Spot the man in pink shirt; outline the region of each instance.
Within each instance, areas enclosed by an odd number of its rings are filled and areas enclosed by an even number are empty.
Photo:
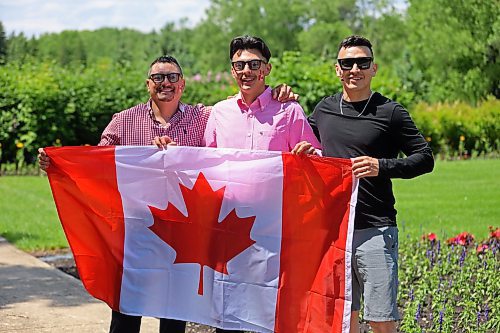
[[[206,127],[204,138],[204,144],[209,147],[232,148],[279,151],[298,153],[312,153],[315,149],[321,147],[306,119],[304,112],[301,106],[295,101],[282,103],[272,99],[271,90],[265,83],[265,78],[270,74],[272,66],[269,62],[271,52],[263,40],[258,37],[243,36],[234,38],[230,44],[230,57],[232,64],[231,72],[239,87],[240,91],[234,98],[219,102],[213,108]]]
[[[203,143],[208,147],[232,148],[279,151],[297,153],[314,153],[316,149],[321,147],[305,117],[302,107],[295,101],[282,103],[272,99],[271,90],[265,83],[265,78],[270,74],[272,66],[269,62],[271,52],[263,40],[258,37],[243,36],[234,38],[230,44],[230,57],[232,64],[231,72],[239,87],[240,91],[234,98],[218,102],[212,109],[206,128]],[[216,333],[241,332],[221,329],[216,329]]]

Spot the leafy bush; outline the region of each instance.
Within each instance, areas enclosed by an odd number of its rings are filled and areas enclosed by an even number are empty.
[[[435,154],[439,154],[445,157],[458,157],[463,158],[476,157],[481,155],[498,156],[500,145],[500,102],[494,98],[490,98],[476,107],[460,102],[444,104],[435,104],[431,105],[420,103],[412,108],[411,113],[421,132],[425,135],[431,146]]]

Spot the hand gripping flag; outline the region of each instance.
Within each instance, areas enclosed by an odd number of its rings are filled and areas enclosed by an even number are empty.
[[[51,160],[48,176],[61,223],[73,253],[82,282],[90,294],[122,313],[185,320],[227,329],[261,332],[348,332],[351,306],[351,249],[357,182],[352,176],[350,160],[297,156],[288,153],[184,147],[170,147],[166,150],[149,147],[66,147],[45,149]]]

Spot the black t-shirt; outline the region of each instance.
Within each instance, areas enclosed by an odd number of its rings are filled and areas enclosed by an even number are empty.
[[[396,221],[395,199],[393,194],[391,178],[412,178],[433,170],[434,161],[431,149],[416,127],[409,114],[401,105],[385,97],[378,93],[374,93],[367,106],[368,100],[352,103],[343,101],[341,114],[340,102],[341,92],[335,95],[326,97],[316,106],[314,111],[308,119],[316,135],[322,144],[323,156],[347,158],[362,156],[370,156],[379,160],[379,175],[375,177],[368,177],[360,179],[355,220],[355,229],[362,229],[371,227],[396,226]],[[400,152],[404,153],[407,157],[397,158]]]

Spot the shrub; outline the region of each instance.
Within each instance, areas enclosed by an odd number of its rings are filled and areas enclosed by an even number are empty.
[[[500,102],[496,99],[492,97],[487,100],[474,107],[468,104],[461,102],[443,104],[441,103],[432,105],[421,103],[416,105],[411,109],[411,113],[420,130],[426,137],[435,153],[447,158],[452,157],[465,158],[481,156],[498,156],[500,145]]]

